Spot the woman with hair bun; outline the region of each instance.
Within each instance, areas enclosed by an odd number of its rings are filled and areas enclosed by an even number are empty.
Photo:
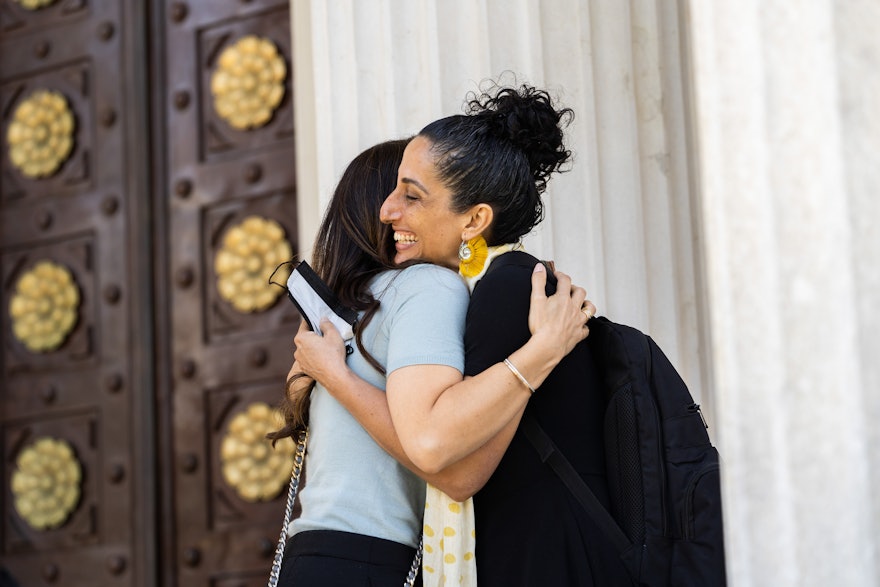
[[[308,480],[299,497],[302,514],[288,525],[289,534],[280,568],[272,568],[279,586],[349,587],[353,585],[400,586],[405,578],[420,586],[413,561],[421,535],[427,481],[455,495],[472,495],[486,480],[506,448],[509,437],[492,438],[509,423],[529,393],[503,362],[464,382],[464,319],[469,298],[467,288],[456,272],[431,263],[394,263],[395,249],[390,227],[380,222],[380,205],[394,188],[407,139],[383,142],[362,152],[346,168],[331,199],[314,246],[313,268],[344,305],[358,312],[350,356],[342,346],[335,348],[352,373],[373,383],[368,390],[381,400],[386,425],[375,426],[391,434],[392,449],[385,450],[321,384],[300,376],[297,364],[292,367],[284,404],[285,428],[268,435],[274,440],[298,435],[309,427],[305,464]],[[586,294],[561,274],[558,292],[547,297],[544,287],[546,272],[533,273],[535,289],[530,311],[535,334],[509,357],[530,377],[539,383],[573,346],[585,338],[585,315],[579,311]],[[443,432],[459,442],[442,456],[454,466],[446,466],[423,454],[415,464],[399,447],[388,409],[406,399],[394,377],[411,369],[428,375],[422,389],[444,391],[440,409],[455,408],[454,417],[445,418]]]
[[[501,459],[484,460],[482,471],[461,473],[476,481],[451,497],[465,501],[472,493],[476,530],[476,574],[480,587],[525,585],[612,586],[631,584],[612,546],[551,469],[545,465],[517,425],[525,411],[538,421],[604,504],[608,505],[602,433],[603,400],[587,345],[579,344],[556,365],[519,365],[514,354],[530,340],[530,304],[533,273],[540,262],[524,251],[520,240],[544,218],[542,196],[550,177],[572,157],[563,140],[563,129],[574,115],[569,108],[557,109],[547,92],[525,85],[475,96],[468,103],[467,114],[446,117],[429,124],[407,144],[398,172],[397,185],[382,205],[379,218],[393,229],[396,264],[423,261],[458,269],[472,290],[464,333],[465,377],[470,379],[490,369],[505,369],[525,393],[509,396],[504,406],[511,419],[489,441],[507,447]],[[329,327],[324,337],[301,331],[296,337],[298,367],[322,384],[394,458],[413,461],[423,471],[454,473],[461,457],[474,449],[467,434],[458,433],[471,402],[481,402],[486,387],[473,390],[473,395],[447,393],[442,365],[413,365],[388,372],[386,394],[359,378],[346,367],[338,334]],[[453,550],[467,526],[454,526],[448,513],[469,505],[446,502],[429,487],[425,524],[424,584],[456,584],[473,569],[472,553]],[[581,310],[588,321],[595,310],[587,301]],[[481,427],[481,421],[473,419],[467,425]]]

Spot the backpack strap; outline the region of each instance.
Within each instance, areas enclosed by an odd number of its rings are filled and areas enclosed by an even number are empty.
[[[632,543],[605,507],[601,504],[596,496],[570,463],[556,446],[534,417],[527,412],[522,416],[520,427],[530,442],[536,449],[542,462],[548,464],[559,477],[615,548],[622,553],[631,547]]]

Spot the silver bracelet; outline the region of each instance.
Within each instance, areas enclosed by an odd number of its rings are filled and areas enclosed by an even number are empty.
[[[526,379],[512,363],[509,359],[505,358],[504,363],[510,370],[531,392],[533,395],[535,392],[535,390],[529,383]]]

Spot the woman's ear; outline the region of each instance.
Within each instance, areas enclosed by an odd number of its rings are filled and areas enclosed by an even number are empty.
[[[485,203],[480,203],[472,207],[468,213],[469,219],[462,232],[462,240],[467,241],[482,234],[486,233],[493,221],[494,217],[494,211],[491,206]]]

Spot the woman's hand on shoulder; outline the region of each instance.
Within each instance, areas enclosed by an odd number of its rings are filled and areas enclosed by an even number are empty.
[[[345,372],[348,368],[345,362],[346,354],[345,344],[338,331],[329,320],[323,319],[320,325],[323,335],[310,330],[304,320],[301,324],[298,332],[294,339],[296,347],[294,354],[296,366],[310,377],[328,387],[328,383],[333,377]]]
[[[542,337],[552,345],[558,345],[564,356],[573,349],[575,345],[586,338],[589,333],[587,322],[596,312],[596,306],[586,298],[586,292],[583,288],[573,285],[568,275],[558,271],[554,271],[557,281],[556,293],[548,297],[545,292],[545,287],[547,278],[545,265],[537,263],[532,275],[532,287],[529,317],[529,327],[533,337]]]

